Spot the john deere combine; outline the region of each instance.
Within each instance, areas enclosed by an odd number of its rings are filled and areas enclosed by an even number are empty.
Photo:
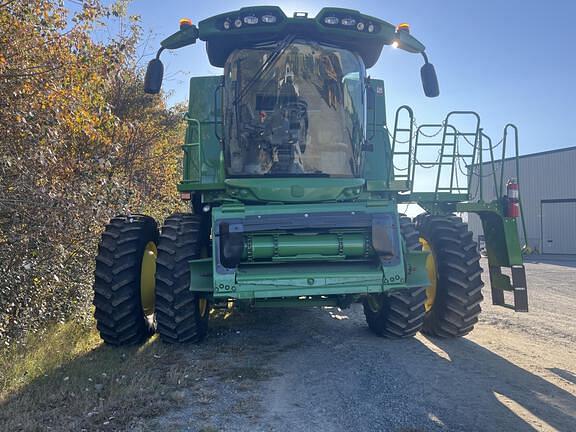
[[[504,180],[493,172],[500,199],[485,203],[473,180],[485,176],[482,157],[489,151],[492,162],[494,149],[474,112],[453,112],[441,124],[416,126],[410,107],[398,109],[393,130],[387,129],[384,81],[368,78],[365,70],[375,65],[386,44],[424,57],[421,75],[426,96],[437,97],[439,90],[433,65],[428,62],[424,45],[411,35],[408,24],[396,26],[353,10],[326,7],[314,19],[302,12],[288,18],[278,6],[245,8],[201,21],[198,26],[182,19],[179,31],[167,38],[147,70],[145,91],[158,94],[164,70],[159,58],[163,50],[174,50],[205,40],[210,64],[223,69],[223,75],[191,78],[186,138],[183,147],[183,178],[178,187],[182,199],[190,201],[190,212],[171,215],[159,230],[157,222],[148,216],[132,214],[114,217],[103,233],[96,262],[95,314],[102,339],[113,345],[137,343],[156,330],[165,342],[198,342],[206,335],[210,308],[234,305],[249,307],[347,306],[361,301],[368,325],[375,334],[395,338],[414,336],[419,330],[442,338],[466,335],[478,320],[482,298],[480,256],[471,234],[457,213],[475,212],[483,221],[494,303],[505,305],[504,291],[513,291],[516,310],[527,311],[526,286],[516,219],[507,212],[519,204],[515,196],[502,192]],[[398,211],[408,203],[417,204],[426,211],[413,221]],[[457,125],[463,119],[468,131]]]

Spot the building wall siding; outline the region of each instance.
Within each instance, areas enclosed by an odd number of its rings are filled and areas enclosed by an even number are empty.
[[[567,200],[576,199],[576,147],[559,151],[524,156],[520,158],[520,184],[522,201],[527,231],[527,244],[542,252],[542,219],[541,202],[545,200]],[[482,181],[484,201],[490,201],[496,198],[492,174],[492,168],[490,164],[484,164]],[[504,160],[504,184],[508,179],[515,178],[515,160]],[[470,227],[476,237],[482,233],[482,226],[478,215],[470,214],[469,219]],[[471,193],[477,200],[479,196],[478,171],[476,167],[471,184]],[[576,219],[557,226],[559,230],[568,225],[572,230],[576,231]],[[498,180],[502,162],[498,161],[495,165]],[[525,243],[519,223],[521,240]]]

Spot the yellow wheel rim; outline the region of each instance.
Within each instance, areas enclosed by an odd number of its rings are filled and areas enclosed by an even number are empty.
[[[154,242],[148,242],[145,248],[142,260],[140,285],[141,289],[141,302],[144,313],[148,316],[154,314],[155,294],[155,276],[156,270],[157,248]]]
[[[208,302],[206,298],[199,298],[198,301],[198,305],[199,313],[200,317],[204,317],[206,314],[208,310]]]
[[[428,241],[421,237],[420,236],[419,240],[422,245],[422,250],[429,253],[426,260],[426,267],[431,284],[426,289],[426,296],[425,309],[428,313],[432,308],[436,297],[437,291],[437,286],[438,280],[436,259],[433,251]]]

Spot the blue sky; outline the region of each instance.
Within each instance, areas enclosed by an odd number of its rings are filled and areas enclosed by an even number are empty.
[[[368,0],[320,2],[319,1],[277,1],[287,15],[297,11],[307,11],[312,17],[324,6],[348,7],[380,18],[392,23],[407,22],[411,24],[413,34],[426,45],[430,61],[436,65],[442,95],[434,100],[424,97],[420,83],[419,71],[422,63],[420,56],[385,47],[379,63],[368,72],[371,76],[385,80],[390,124],[395,108],[403,104],[412,105],[418,123],[439,123],[448,111],[458,109],[476,110],[481,114],[484,130],[498,142],[506,122],[514,122],[520,129],[521,153],[529,153],[576,145],[571,128],[576,125],[576,59],[574,49],[576,38],[576,2],[568,0],[531,1],[511,0],[486,0],[479,2],[456,0],[433,1],[419,0],[399,2]],[[251,5],[271,4],[271,1],[210,1],[172,0],[168,1],[134,0],[130,8],[131,13],[141,15],[143,28],[152,35],[149,52],[155,51],[160,40],[177,30],[179,18],[190,17],[195,23],[209,16]],[[187,79],[192,76],[218,74],[220,70],[209,66],[203,43],[163,55],[166,71],[165,89],[172,91],[171,102],[187,99]]]

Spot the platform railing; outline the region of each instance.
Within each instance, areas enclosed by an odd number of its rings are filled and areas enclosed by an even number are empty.
[[[201,123],[196,119],[190,118],[187,114],[184,118],[188,125],[186,136],[186,141],[182,148],[184,153],[183,164],[183,180],[189,182],[201,182],[201,149],[200,145],[201,137]],[[194,137],[197,137],[195,141]]]

